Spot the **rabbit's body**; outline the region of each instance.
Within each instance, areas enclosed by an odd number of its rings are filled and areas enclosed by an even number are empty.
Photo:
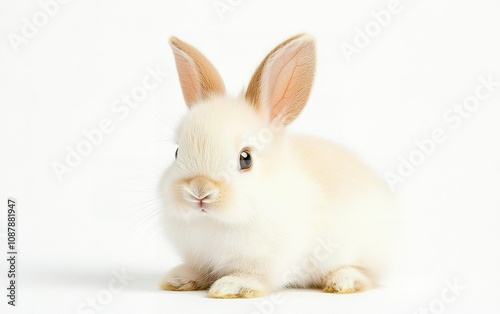
[[[392,237],[393,208],[391,194],[372,172],[347,150],[328,141],[312,137],[287,134],[281,124],[273,125],[279,115],[272,113],[273,119],[266,118],[269,111],[257,110],[249,104],[251,97],[233,99],[218,92],[216,87],[211,96],[198,98],[181,124],[176,135],[179,146],[177,161],[166,171],[160,186],[160,192],[166,208],[167,231],[186,263],[170,271],[162,287],[169,290],[190,290],[210,288],[210,296],[224,298],[255,296],[267,291],[286,286],[303,287],[319,287],[329,292],[356,292],[370,287],[387,268]],[[185,97],[189,107],[193,95],[186,95],[187,86],[181,75],[182,71],[191,71],[206,60],[194,62],[189,69],[180,69],[179,64],[200,58],[178,41],[174,43],[177,62]],[[290,116],[298,113],[285,108],[279,111],[282,124],[288,125]],[[251,154],[251,166],[247,168],[242,156],[247,157],[244,152]],[[240,169],[235,158],[240,150]]]

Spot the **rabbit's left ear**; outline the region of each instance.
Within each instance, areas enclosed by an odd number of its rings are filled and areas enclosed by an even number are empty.
[[[253,76],[250,82],[245,95],[246,100],[259,112],[263,112],[272,121],[276,118],[280,119],[283,124],[287,125],[293,121],[300,113],[306,104],[310,94],[315,73],[316,61],[316,56],[315,41],[313,37],[307,34],[303,34],[292,37],[279,45],[269,53],[259,66]]]
[[[211,96],[216,95],[225,95],[225,87],[223,81],[218,72],[209,60],[195,48],[175,37],[170,37],[170,44],[174,53],[175,60],[178,74],[186,105],[190,108],[197,103],[205,100]]]

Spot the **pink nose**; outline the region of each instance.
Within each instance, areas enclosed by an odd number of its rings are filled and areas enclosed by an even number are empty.
[[[203,197],[200,201],[199,199],[199,207],[202,208],[203,208],[203,203],[206,199],[207,201],[208,196]]]

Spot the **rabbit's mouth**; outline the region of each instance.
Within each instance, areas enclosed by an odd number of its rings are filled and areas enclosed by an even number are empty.
[[[202,203],[198,205],[198,209],[203,213],[207,213],[211,211],[211,207],[210,204],[206,203]]]
[[[207,213],[211,210],[210,209],[211,202],[207,202],[203,199],[196,202],[190,201],[188,201],[193,209],[202,213]]]

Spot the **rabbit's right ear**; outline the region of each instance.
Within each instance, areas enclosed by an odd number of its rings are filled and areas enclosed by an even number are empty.
[[[205,100],[212,96],[225,94],[225,86],[218,72],[209,60],[195,48],[175,37],[171,37],[170,42],[174,55],[178,74],[186,105],[190,108],[197,103]]]
[[[283,125],[287,125],[293,121],[300,113],[306,104],[310,94],[315,73],[316,60],[315,45],[314,37],[305,34],[292,37],[279,45],[269,53],[259,66],[253,76],[246,91],[245,98],[257,111],[267,116],[271,122],[278,118]]]

